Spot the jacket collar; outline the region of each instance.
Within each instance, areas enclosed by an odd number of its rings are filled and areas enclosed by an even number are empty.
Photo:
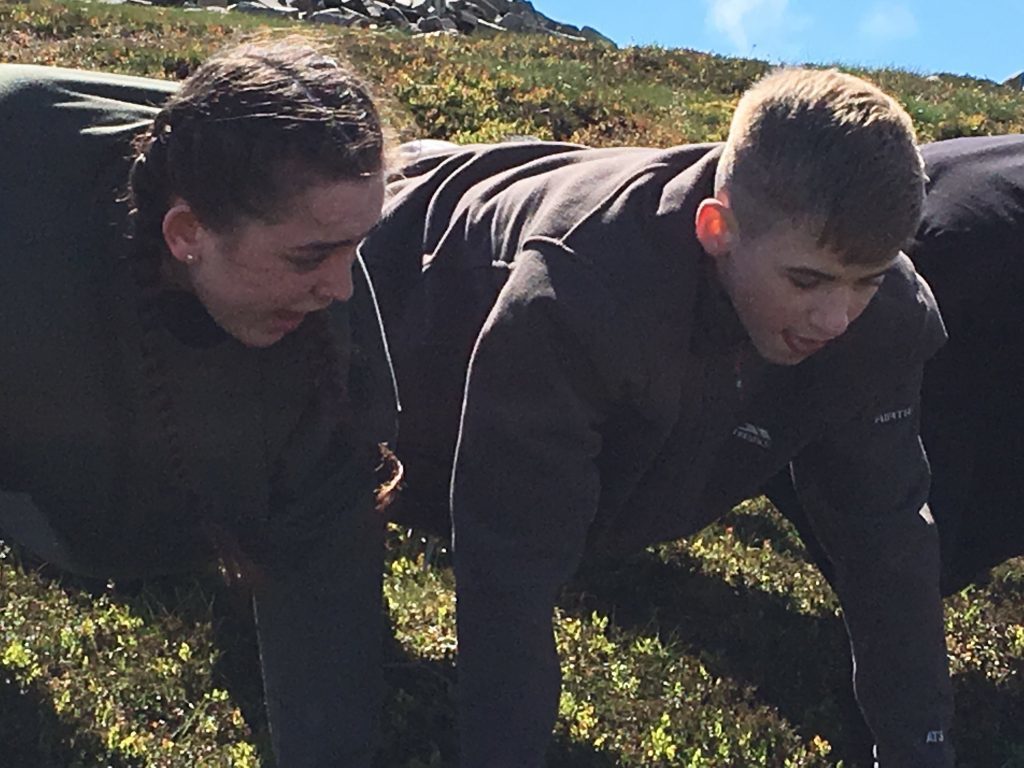
[[[728,296],[718,279],[712,259],[705,253],[694,232],[694,221],[698,205],[703,199],[713,196],[715,174],[723,146],[719,143],[699,146],[706,151],[700,159],[689,164],[664,186],[658,208],[658,218],[663,224],[664,235],[676,257],[692,260],[689,271],[694,281],[693,307],[690,349],[694,354],[704,356],[740,347],[749,342],[749,338]],[[687,147],[690,152],[699,147]],[[680,233],[686,233],[680,241]]]
[[[691,349],[695,354],[706,355],[737,348],[749,343],[749,337],[733,306],[731,301],[718,279],[713,261],[707,254],[701,251],[699,256],[698,281],[694,309],[694,322],[691,340]]]

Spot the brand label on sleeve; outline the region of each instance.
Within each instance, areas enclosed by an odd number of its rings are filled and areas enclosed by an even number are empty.
[[[910,417],[913,411],[913,407],[907,407],[881,413],[875,416],[873,420],[874,424],[880,425],[903,420]]]

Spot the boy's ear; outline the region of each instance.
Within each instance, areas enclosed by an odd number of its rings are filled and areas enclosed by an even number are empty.
[[[182,263],[189,264],[195,261],[198,256],[200,242],[203,228],[194,212],[186,202],[176,198],[162,220],[162,231],[165,242],[173,258]]]
[[[695,228],[697,238],[706,252],[713,257],[717,257],[727,255],[733,246],[736,238],[735,221],[727,202],[716,198],[708,198],[701,201],[698,207],[695,218]]]

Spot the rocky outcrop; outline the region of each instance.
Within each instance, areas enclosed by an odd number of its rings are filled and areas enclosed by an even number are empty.
[[[546,34],[575,40],[597,42],[615,47],[614,42],[589,26],[578,27],[553,20],[535,9],[530,0],[233,0],[184,0],[185,7],[222,8],[228,11],[305,20],[314,23],[370,28],[396,28],[415,34],[433,33],[472,34],[488,30]],[[165,3],[182,4],[177,0],[161,0]],[[122,2],[126,0],[105,0],[109,2]],[[128,0],[132,2],[145,2],[145,0]]]

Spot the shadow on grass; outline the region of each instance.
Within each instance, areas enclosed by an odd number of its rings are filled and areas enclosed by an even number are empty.
[[[806,739],[819,734],[833,746],[832,758],[844,760],[847,768],[870,767],[871,740],[852,695],[848,644],[842,623],[838,618],[805,616],[794,612],[782,599],[754,590],[731,587],[720,579],[700,573],[695,562],[665,562],[647,553],[614,563],[589,563],[571,586],[565,606],[585,614],[596,611],[609,616],[617,627],[638,631],[657,631],[663,641],[691,649],[713,674],[755,686],[759,700],[776,708]]]
[[[173,615],[175,623],[199,626],[209,622],[217,655],[212,671],[213,685],[226,690],[243,715],[261,755],[268,756],[272,753],[264,708],[258,649],[250,599],[244,592],[229,589],[215,576],[208,574],[189,574],[112,582],[76,575],[45,564],[15,545],[10,545],[10,565],[73,597],[84,596],[94,599],[104,596],[149,623],[160,623]],[[101,765],[111,768],[125,768],[136,765],[126,758],[114,759],[99,738],[56,714],[50,693],[38,685],[22,690],[10,670],[0,666],[0,765],[4,768],[79,768],[90,768]],[[265,757],[262,766],[271,768],[273,762]]]
[[[1008,685],[996,686],[980,672],[972,672],[959,675],[954,679],[955,700],[957,716],[954,736],[958,754],[957,765],[961,768],[1024,768],[1024,669],[1023,667]]]
[[[869,768],[872,739],[852,696],[848,642],[844,628],[839,618],[806,616],[792,611],[783,600],[761,591],[734,587],[699,571],[696,561],[667,563],[647,553],[614,563],[589,563],[574,582],[562,604],[584,615],[596,610],[611,617],[617,627],[639,631],[657,631],[664,641],[675,642],[697,654],[712,673],[755,686],[759,700],[774,707],[807,739],[819,734],[833,745],[832,759],[844,761],[845,768]],[[1024,664],[1020,670],[1001,686],[981,674],[958,675],[954,680],[957,711],[954,733],[961,768],[1024,768]]]
[[[24,688],[18,684],[11,669],[0,665],[0,754],[4,768],[91,768],[100,764],[112,768],[131,768],[130,762],[110,761],[108,750],[96,739],[66,722],[55,712],[48,692],[41,691],[35,684]]]
[[[851,694],[847,637],[839,619],[795,614],[783,599],[755,590],[735,588],[698,570],[697,563],[681,556],[669,563],[645,553],[613,564],[591,562],[574,582],[562,604],[583,615],[595,610],[610,616],[619,628],[650,632],[655,626],[663,638],[697,654],[713,674],[756,686],[759,700],[773,707],[807,739],[819,734],[833,744],[832,758],[851,768],[869,767],[869,737]],[[166,611],[187,622],[212,621],[219,658],[214,673],[216,686],[226,688],[243,713],[265,756],[269,753],[255,634],[249,602],[212,579],[189,577],[118,585],[112,597],[130,604],[137,614],[157,616]],[[386,692],[381,753],[376,765],[391,768],[443,768],[456,765],[455,704],[455,669],[451,662],[409,657],[391,638],[386,655]],[[11,671],[0,666],[0,763],[6,768],[72,768],[99,765],[126,768],[131,764],[100,760],[108,751],[92,736],[60,720],[45,689],[19,688]],[[1024,768],[1024,672],[1023,668],[999,687],[980,673],[959,675],[955,680],[958,710],[955,733],[962,768]],[[550,768],[612,768],[619,764],[617,757],[556,735],[548,754]],[[63,589],[100,593],[107,590],[106,584],[61,581]]]
[[[130,763],[110,761],[107,749],[99,740],[61,717],[54,708],[51,696],[39,682],[23,686],[18,680],[16,671],[0,663],[0,763],[6,768],[85,768],[101,764],[116,768],[130,768]],[[55,569],[34,568],[29,564],[23,563],[20,551],[0,540],[0,545],[10,547],[10,567],[36,570],[46,580],[59,579],[60,572]],[[94,596],[104,590],[106,586],[93,580],[83,580],[71,588],[87,590]]]
[[[231,700],[240,710],[261,756],[263,768],[272,768],[274,764],[265,707],[258,642],[250,592],[246,588],[230,588],[214,573],[199,573],[192,575],[162,577],[116,584],[115,598],[127,602],[137,614],[151,619],[170,613],[184,623],[197,625],[209,622],[217,654],[212,671],[213,685],[227,691]]]
[[[385,666],[386,692],[382,746],[375,762],[376,768],[457,768],[458,752],[456,729],[456,675],[453,663],[411,657],[392,640],[389,644]],[[546,765],[550,768],[616,768],[619,764],[614,755],[571,740],[560,734],[555,734],[547,753]]]
[[[455,726],[455,671],[453,663],[412,657],[405,652],[394,639],[390,638],[386,649],[384,670],[385,694],[381,747],[374,764],[378,768],[394,768],[400,766],[419,766],[437,768],[457,765],[457,744]]]

